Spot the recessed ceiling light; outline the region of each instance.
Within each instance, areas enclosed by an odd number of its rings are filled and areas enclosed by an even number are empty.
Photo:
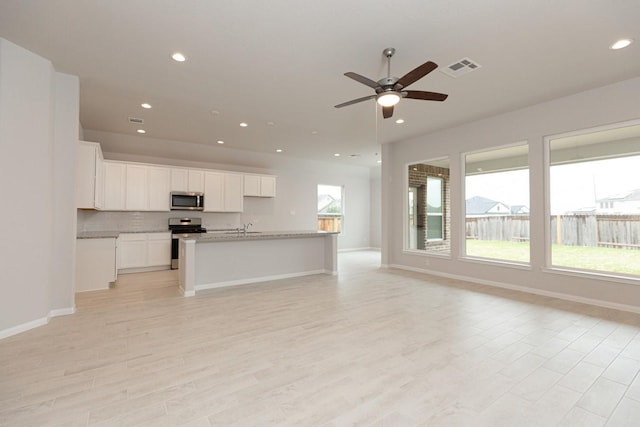
[[[278,149],[274,150],[278,153],[280,153],[284,151],[281,149]]]
[[[141,134],[145,134],[147,132],[143,129],[138,129],[137,132]]]
[[[382,160],[377,160],[377,163],[380,164],[382,163]]]
[[[394,122],[398,124],[403,124],[405,122],[404,119],[398,119]]]
[[[217,110],[211,110],[210,113],[215,116],[219,115],[221,113]]]
[[[335,153],[334,156],[336,157],[340,157],[340,153]]]
[[[248,127],[248,124],[244,122],[241,122],[240,125],[242,127]]]
[[[610,49],[615,50],[623,49],[624,48],[630,45],[633,41],[632,39],[621,39],[613,43],[610,47]]]
[[[177,52],[172,55],[172,59],[178,62],[183,62],[187,59],[186,58],[182,53]]]
[[[269,126],[275,126],[275,123],[271,121],[270,121],[266,123],[268,127]]]
[[[220,144],[224,144],[224,141],[220,140],[218,140],[217,143]]]
[[[142,108],[146,109],[150,109],[153,107],[148,103],[142,103],[141,106]]]

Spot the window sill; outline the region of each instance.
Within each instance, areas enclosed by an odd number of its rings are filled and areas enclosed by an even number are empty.
[[[487,258],[473,257],[469,257],[465,256],[459,258],[460,261],[473,263],[480,264],[497,266],[501,267],[512,268],[522,270],[531,271],[532,269],[531,265],[528,263],[514,261],[493,259]]]
[[[431,256],[444,259],[451,259],[451,257],[450,253],[443,253],[431,252],[427,250],[404,249],[403,252],[404,254],[422,256]]]
[[[546,273],[563,275],[588,279],[603,280],[634,285],[640,285],[640,277],[631,275],[617,274],[598,271],[575,269],[564,267],[550,266],[552,267],[543,267],[542,271]]]

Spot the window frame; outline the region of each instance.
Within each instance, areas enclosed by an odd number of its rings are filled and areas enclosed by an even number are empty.
[[[444,155],[421,160],[412,161],[404,164],[403,179],[403,209],[402,232],[403,236],[402,241],[402,252],[407,254],[423,256],[430,256],[449,259],[452,259],[452,235],[448,236],[449,248],[448,252],[436,252],[425,249],[411,249],[409,239],[409,197],[408,195],[410,187],[409,180],[409,167],[418,164],[427,164],[430,162],[437,162],[445,160],[449,162],[449,181],[451,186],[452,173],[451,172],[451,157],[448,155]],[[444,237],[445,220],[444,216],[445,214],[443,206],[443,235]],[[454,220],[449,211],[449,222]],[[445,238],[438,240],[434,240],[434,242],[444,242]],[[443,194],[444,192],[444,179],[443,181]],[[444,195],[443,202],[444,204]]]
[[[640,119],[632,120],[614,123],[545,136],[543,140],[543,177],[544,181],[543,185],[544,199],[544,262],[543,271],[551,273],[583,278],[602,279],[628,284],[640,285],[640,275],[635,275],[603,270],[596,270],[584,269],[576,267],[555,265],[552,262],[552,242],[551,215],[551,140],[583,135],[632,126],[640,126]]]
[[[466,159],[467,155],[471,155],[515,147],[523,146],[527,146],[527,169],[529,173],[528,186],[529,184],[529,220],[531,224],[531,167],[531,145],[529,140],[521,140],[511,143],[488,147],[460,153],[460,169],[461,191],[460,197],[461,209],[460,221],[459,225],[460,229],[458,244],[459,244],[459,260],[482,264],[491,264],[528,270],[532,270],[532,263],[533,251],[530,238],[529,245],[529,262],[524,262],[505,259],[474,256],[467,254],[466,237],[466,219],[467,215],[466,208],[466,202],[467,190],[466,186],[467,168]]]
[[[330,187],[340,187],[340,193],[341,201],[340,205],[341,209],[340,215],[340,230],[337,235],[343,235],[345,231],[345,184],[329,184],[318,183],[316,186],[316,231],[325,231],[318,229],[317,222],[321,214],[318,212],[317,201],[319,194],[319,186]]]

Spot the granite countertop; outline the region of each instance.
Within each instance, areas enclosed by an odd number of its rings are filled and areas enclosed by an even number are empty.
[[[77,233],[77,239],[105,238],[117,238],[120,234],[141,233],[168,233],[168,230],[159,230],[146,230],[124,231],[82,231]]]
[[[107,238],[117,238],[121,232],[113,231],[86,231],[82,232],[77,232],[77,239],[86,239]]]
[[[302,231],[266,231],[262,232],[250,231],[245,234],[242,232],[210,232],[198,235],[190,235],[184,239],[187,240],[194,240],[198,243],[203,242],[215,242],[244,240],[256,240],[279,239],[293,238],[316,237],[323,237],[329,235],[340,234],[336,232],[314,231],[304,230]]]

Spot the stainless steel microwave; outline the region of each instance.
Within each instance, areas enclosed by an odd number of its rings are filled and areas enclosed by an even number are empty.
[[[170,194],[171,210],[204,210],[204,193],[194,192],[171,192]]]

